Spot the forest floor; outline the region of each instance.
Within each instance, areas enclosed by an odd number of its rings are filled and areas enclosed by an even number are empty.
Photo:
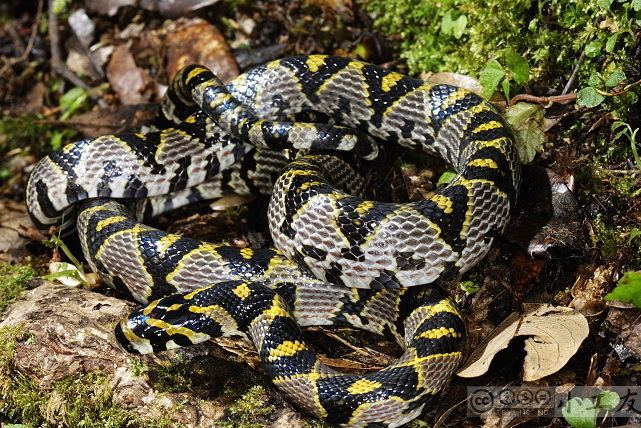
[[[455,84],[488,95],[520,136],[519,152],[525,166],[522,192],[507,231],[481,263],[461,277],[445,279],[442,284],[466,315],[468,335],[465,369],[411,426],[640,426],[641,404],[615,418],[602,418],[632,401],[621,387],[611,395],[592,396],[550,414],[531,404],[526,411],[506,411],[498,407],[471,410],[467,398],[478,387],[524,387],[563,394],[578,386],[606,388],[641,384],[641,160],[638,153],[641,106],[638,100],[641,57],[639,18],[626,29],[627,45],[616,55],[627,66],[614,70],[586,50],[608,90],[578,83],[584,55],[571,59],[570,73],[546,75],[508,53],[505,67],[487,61],[464,74],[426,71],[399,43],[404,34],[376,24],[382,13],[349,0],[229,1],[40,0],[32,2],[5,2],[0,9],[0,426],[280,427],[327,426],[289,404],[261,371],[255,350],[243,342],[228,340],[150,356],[131,356],[118,347],[112,334],[113,326],[136,306],[111,289],[75,287],[71,279],[50,273],[54,267],[80,254],[77,241],[50,239],[32,226],[25,208],[24,191],[30,169],[41,158],[72,141],[139,129],[150,123],[171,77],[185,64],[204,63],[226,82],[254,66],[289,55],[319,53],[354,57],[435,82]],[[266,218],[264,197],[214,212],[205,204],[171,213],[154,221],[162,228],[211,241],[227,240],[241,247],[269,246]],[[377,171],[369,172],[371,197],[395,201],[416,200],[430,195],[452,173],[436,159],[392,147]],[[315,328],[308,335],[325,363],[343,371],[360,372],[385,367],[399,352],[398,346],[366,333]],[[445,14],[440,31],[453,35],[473,28]],[[621,26],[614,15],[596,26],[615,35]],[[535,74],[566,87],[563,91],[527,80]],[[621,2],[627,14],[635,14],[637,2]]]

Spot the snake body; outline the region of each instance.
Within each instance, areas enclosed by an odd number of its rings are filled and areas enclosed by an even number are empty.
[[[127,351],[145,353],[185,346],[221,336],[241,337],[253,341],[267,375],[289,398],[314,415],[345,426],[398,426],[418,416],[431,396],[444,387],[461,360],[465,328],[459,311],[439,288],[428,285],[447,274],[465,272],[481,259],[506,226],[520,186],[520,169],[511,133],[499,113],[479,96],[455,86],[427,83],[369,64],[346,58],[314,55],[282,59],[248,71],[225,86],[203,66],[188,66],[176,77],[163,103],[163,129],[145,134],[111,135],[73,143],[37,163],[27,186],[27,203],[34,223],[43,229],[69,218],[75,206],[80,240],[88,264],[107,282],[145,304],[117,326],[115,335]],[[124,199],[163,198],[152,212],[227,193],[272,193],[268,211],[269,226],[276,249],[242,249],[224,244],[212,244],[158,230],[141,223]],[[369,160],[376,156],[378,140],[441,156],[457,170],[456,178],[428,199],[402,204],[369,201],[363,197],[364,184],[349,161],[325,150],[350,152]],[[299,327],[315,325],[350,326],[395,337],[405,352],[386,369],[362,375],[340,373],[323,364],[306,343]],[[292,115],[313,112],[328,116],[332,124],[289,121]],[[295,158],[291,149],[307,153]]]

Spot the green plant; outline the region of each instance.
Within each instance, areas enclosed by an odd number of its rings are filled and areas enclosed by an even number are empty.
[[[427,2],[417,2],[410,0],[362,0],[365,8],[372,16],[377,28],[399,40],[400,56],[406,60],[411,73],[427,71],[452,71],[473,75],[479,73],[485,96],[490,96],[498,87],[506,98],[529,87],[535,93],[561,93],[573,73],[579,86],[579,103],[586,106],[599,106],[618,111],[622,119],[631,112],[630,106],[636,102],[641,91],[639,82],[631,81],[627,69],[638,67],[627,55],[637,43],[637,33],[641,24],[640,0],[576,0],[571,2],[563,0],[488,0],[481,3],[471,0],[438,0]]]
[[[622,121],[617,121],[612,124],[611,128],[612,132],[616,132],[612,140],[617,140],[623,136],[628,140],[635,162],[640,170],[641,168],[641,158],[639,155],[637,145],[636,138],[639,128],[633,130],[631,126],[627,123]]]
[[[602,391],[596,395],[595,399],[576,397],[569,400],[561,408],[563,416],[571,427],[576,428],[596,428],[597,424],[597,417],[600,412],[606,412],[614,409],[619,404],[620,398],[616,392],[610,391]]]
[[[610,301],[620,301],[626,303],[633,303],[636,307],[641,308],[641,272],[627,272],[618,282],[616,287],[610,293],[605,296],[605,300]]]
[[[90,288],[82,263],[77,259],[66,245],[59,237],[54,235],[49,240],[43,241],[43,244],[51,248],[62,250],[72,263],[72,265],[65,263],[61,263],[56,271],[42,277],[48,281],[53,281],[57,279],[70,278],[76,281],[86,288]]]
[[[489,60],[479,74],[479,81],[483,89],[483,96],[490,99],[500,84],[505,98],[509,100],[511,92],[511,82],[521,85],[525,84],[529,80],[530,70],[529,65],[526,59],[509,48],[504,51],[506,69],[501,65],[498,60],[494,59]]]

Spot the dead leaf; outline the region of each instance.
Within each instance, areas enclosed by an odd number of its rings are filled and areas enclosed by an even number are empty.
[[[411,201],[428,198],[434,192],[433,177],[433,171],[426,169],[418,169],[416,165],[408,163],[401,165],[400,171],[407,189],[408,199]]]
[[[524,381],[534,381],[554,373],[561,369],[576,352],[583,341],[589,334],[588,322],[584,316],[570,308],[564,307],[555,307],[545,304],[526,304],[523,314],[513,313],[490,334],[473,352],[463,367],[457,374],[462,377],[476,377],[486,373],[494,356],[500,351],[506,348],[511,340],[518,336],[526,336],[525,347],[526,353],[523,377]]]
[[[69,16],[68,21],[70,27],[80,43],[85,49],[89,48],[94,36],[95,24],[83,9],[76,10]]]
[[[24,104],[17,105],[15,109],[15,113],[25,114],[40,113],[43,111],[45,97],[49,94],[49,90],[46,85],[41,82],[36,82],[31,88],[28,93],[24,100]]]
[[[162,0],[140,0],[140,7],[148,10],[157,11],[164,16],[169,18],[173,18],[181,16],[198,9],[217,3],[219,0],[174,0],[170,1]]]
[[[433,74],[427,75],[424,80],[434,83],[443,84],[447,84],[461,87],[479,95],[482,95],[482,88],[478,79],[458,73],[448,72],[439,72]]]
[[[621,362],[630,357],[641,358],[641,309],[635,308],[620,308],[610,307],[608,314],[607,319],[613,332],[618,336],[614,346],[614,349]]]
[[[120,7],[125,6],[132,6],[136,4],[138,0],[93,0],[89,1],[86,1],[85,4],[88,9],[97,13],[111,16],[115,15]]]
[[[167,50],[167,75],[171,78],[184,66],[195,63],[204,65],[209,68],[224,82],[228,82],[239,74],[239,70],[231,51],[224,37],[216,27],[198,17],[193,19],[180,19],[168,25],[166,42]]]
[[[82,133],[84,136],[94,138],[102,135],[122,133],[128,130],[138,129],[144,124],[149,123],[155,118],[158,106],[154,104],[143,104],[141,105],[109,107],[91,111],[74,116],[66,121],[65,124],[72,127]]]
[[[146,98],[142,95],[148,83],[148,78],[147,73],[137,67],[135,61],[126,44],[116,47],[107,66],[107,76],[112,87],[119,96],[123,104],[138,104],[146,102]]]
[[[244,205],[253,200],[257,196],[253,195],[246,195],[228,194],[218,198],[209,204],[210,208],[214,211],[224,211],[228,209]]]
[[[604,310],[605,304],[603,298],[609,289],[613,281],[615,267],[611,265],[602,265],[591,269],[587,272],[582,272],[577,278],[571,290],[571,294],[573,298],[569,306],[587,316],[594,316]]]
[[[31,227],[31,221],[26,211],[26,207],[24,203],[15,202],[8,199],[0,199],[0,261],[9,262],[20,260],[29,254],[26,248],[28,241],[24,232]]]

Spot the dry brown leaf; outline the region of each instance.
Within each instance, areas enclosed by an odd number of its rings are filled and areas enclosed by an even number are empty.
[[[216,27],[200,18],[180,19],[170,24],[167,28],[168,32],[166,40],[167,52],[167,75],[171,78],[183,67],[190,64],[201,64],[209,68],[224,82],[228,82],[238,75],[239,70],[229,46],[224,37]]]
[[[111,16],[115,15],[120,7],[125,6],[133,6],[138,2],[135,0],[92,0],[85,2],[87,8],[92,11],[103,14]]]
[[[614,279],[615,269],[614,265],[605,265],[594,268],[593,266],[587,266],[588,272],[581,272],[582,274],[578,276],[571,290],[571,294],[574,299],[567,305],[587,316],[593,316],[602,312],[606,307],[603,298],[609,289]]]
[[[76,115],[66,121],[66,125],[70,126],[82,133],[84,136],[94,138],[102,135],[119,133],[134,129],[138,129],[145,124],[151,123],[155,117],[157,112],[157,105],[153,104],[140,104],[131,106],[120,106],[103,108]]]
[[[525,347],[526,353],[523,377],[524,381],[535,381],[560,370],[575,353],[589,332],[588,322],[584,316],[570,308],[564,307],[556,307],[545,304],[526,304],[523,314],[513,313],[490,334],[487,339],[476,348],[463,367],[457,374],[462,377],[476,377],[486,373],[492,360],[497,353],[508,346],[509,342],[516,336],[526,336]]]
[[[174,0],[170,1],[162,0],[140,0],[140,7],[145,9],[154,11],[156,10],[164,16],[171,18],[182,16],[192,11],[217,3],[220,0]]]
[[[240,206],[245,205],[255,199],[255,195],[242,195],[231,194],[227,195],[224,195],[210,203],[210,208],[214,211],[224,211],[228,209]]]
[[[27,229],[31,227],[31,221],[26,211],[26,206],[22,203],[15,202],[8,199],[2,199],[0,202],[0,261],[9,262],[14,262],[28,255],[25,245],[28,243],[28,239],[24,236]]]
[[[482,88],[478,79],[462,74],[450,72],[439,72],[437,73],[421,76],[425,80],[434,83],[443,84],[447,84],[461,87],[480,95],[482,92]]]
[[[146,102],[146,98],[142,95],[147,85],[149,80],[147,75],[144,71],[137,67],[134,59],[127,45],[124,44],[117,47],[113,52],[107,68],[107,76],[112,87],[119,96],[123,104],[140,104]]]

